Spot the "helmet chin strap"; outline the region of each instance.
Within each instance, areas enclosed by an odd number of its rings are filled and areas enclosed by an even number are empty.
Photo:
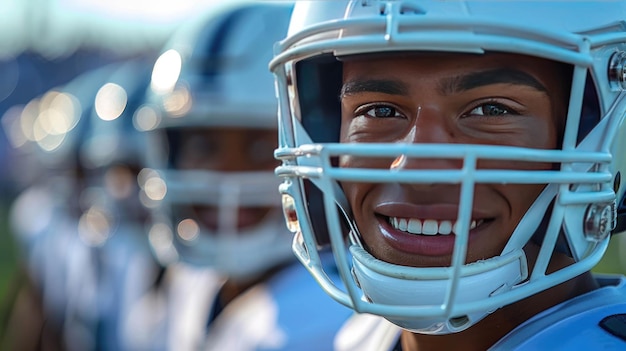
[[[445,299],[451,286],[452,267],[420,268],[400,266],[380,261],[359,246],[353,244],[350,248],[353,258],[353,271],[357,284],[361,287],[366,299],[376,304],[396,306],[422,306],[433,313],[424,312],[424,317],[383,315],[386,319],[402,328],[416,333],[436,335],[443,335],[462,331],[477,323],[494,310],[469,309],[463,312],[463,304],[468,304],[510,290],[527,277],[527,264],[524,252],[520,249],[503,256],[496,257],[464,266],[458,279],[456,299],[447,306]],[[461,312],[455,314],[455,307],[461,305]],[[397,274],[402,271],[409,274]],[[385,286],[384,290],[379,288]]]

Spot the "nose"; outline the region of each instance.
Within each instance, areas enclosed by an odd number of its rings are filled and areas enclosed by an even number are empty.
[[[414,118],[410,119],[409,127],[402,137],[401,142],[418,144],[425,143],[442,143],[446,144],[454,142],[454,133],[452,130],[452,124],[439,106],[440,105],[430,104],[432,105],[418,106]]]
[[[441,113],[440,109],[435,106],[430,106],[424,107],[420,106],[417,110],[416,116],[412,119],[407,129],[406,133],[403,133],[397,142],[414,145],[425,144],[452,144],[456,142],[452,123]],[[459,169],[462,165],[462,160],[450,158],[435,158],[426,156],[422,157],[409,157],[405,155],[400,155],[394,159],[389,168],[392,170],[400,170],[405,168],[412,169]]]

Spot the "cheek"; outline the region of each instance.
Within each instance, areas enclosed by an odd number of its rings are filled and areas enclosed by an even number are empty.
[[[516,184],[514,185],[506,185],[498,187],[498,192],[505,198],[509,205],[510,215],[510,224],[509,228],[511,232],[517,225],[519,221],[524,215],[545,187],[543,184]]]
[[[364,208],[364,200],[367,190],[363,189],[363,185],[358,183],[346,182],[342,182],[340,185],[345,195],[351,211],[353,218],[356,222],[358,227],[361,227],[363,218],[362,212]]]
[[[380,184],[359,182],[342,181],[344,182],[340,182],[340,186],[344,193],[355,218],[359,222],[367,211],[366,209],[370,204],[367,203],[368,199],[371,199],[373,195],[378,191],[375,190],[380,188]]]
[[[355,200],[358,196],[358,187],[355,183],[347,182],[341,182],[340,185],[344,192],[350,204],[353,208],[354,211],[354,202]]]
[[[552,119],[533,119],[533,123],[529,123],[525,126],[527,130],[523,133],[520,133],[521,136],[518,142],[515,143],[520,146],[541,149],[555,149],[557,146],[557,134],[555,126]]]
[[[557,145],[557,141],[556,130],[554,124],[551,120],[546,118],[526,117],[520,117],[519,120],[500,124],[482,125],[477,126],[474,124],[465,122],[459,125],[460,134],[462,135],[460,142],[470,144],[500,145],[531,148],[538,149],[554,149]]]
[[[358,210],[357,203],[359,203],[358,199],[361,197],[359,189],[358,183],[343,181],[345,182],[340,182],[340,186],[343,190],[343,191],[354,214],[357,215]],[[338,162],[340,168],[352,168],[356,167],[359,163],[356,157],[348,155],[341,155]]]
[[[342,123],[340,137],[340,142],[345,143],[366,142],[372,139],[370,133],[366,132],[367,131],[366,124],[363,118],[354,118],[346,119],[344,118]]]
[[[553,111],[554,102],[537,105],[542,107],[535,109],[528,117],[522,119],[523,123],[520,124],[521,131],[513,144],[518,146],[541,149],[554,149],[558,147],[558,132],[561,128],[557,127],[556,116],[560,116],[559,112]]]

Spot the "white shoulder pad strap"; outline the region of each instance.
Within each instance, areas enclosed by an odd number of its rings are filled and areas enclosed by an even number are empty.
[[[375,315],[355,313],[343,326],[337,334],[334,345],[335,351],[391,351],[397,342],[402,329],[383,318]]]

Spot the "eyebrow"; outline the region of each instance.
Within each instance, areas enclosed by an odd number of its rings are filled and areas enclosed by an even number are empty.
[[[547,88],[543,85],[531,75],[523,71],[512,68],[499,68],[475,72],[459,76],[445,79],[440,83],[440,89],[444,94],[448,95],[476,88],[493,84],[503,84],[524,85],[535,89],[542,92],[547,92]]]
[[[340,98],[345,96],[358,93],[367,92],[382,93],[392,95],[407,95],[409,91],[408,87],[405,83],[396,80],[382,79],[371,79],[363,80],[356,79],[347,82],[343,84],[340,94]]]
[[[459,76],[443,79],[439,85],[439,90],[445,95],[449,95],[493,84],[502,84],[525,85],[542,92],[547,92],[546,87],[529,74],[520,70],[511,68],[500,68],[474,72]],[[340,93],[340,97],[363,92],[382,93],[392,95],[408,95],[409,87],[401,81],[388,79],[356,79],[344,83]]]

